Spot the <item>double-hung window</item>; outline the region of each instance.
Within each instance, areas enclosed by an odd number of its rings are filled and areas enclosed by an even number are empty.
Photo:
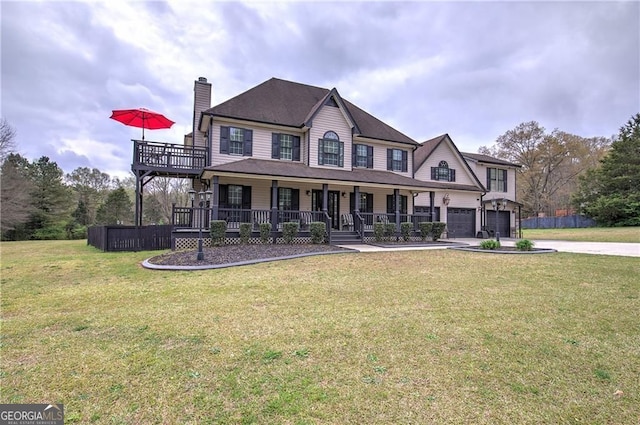
[[[451,169],[446,161],[440,161],[438,167],[431,167],[431,179],[434,180],[442,181],[455,182],[455,169]]]
[[[225,154],[249,156],[252,156],[252,136],[253,130],[234,127],[220,126],[220,153]]]
[[[492,192],[507,192],[507,170],[494,168],[487,168],[487,188]]]
[[[329,165],[342,167],[344,164],[344,143],[340,141],[338,136],[334,131],[329,131],[325,133],[323,138],[319,140],[318,165]]]
[[[272,133],[272,158],[275,159],[298,161],[300,160],[300,137],[288,134]]]
[[[407,151],[399,149],[387,149],[387,170],[394,171],[403,172],[407,172],[408,168],[408,156]]]
[[[292,210],[292,188],[280,188],[279,192],[278,207],[279,210]]]
[[[371,146],[359,144],[355,144],[353,148],[353,159],[352,164],[354,167],[373,168],[373,147]]]
[[[404,195],[400,195],[399,198],[400,204],[398,209],[401,214],[408,214],[408,198]],[[395,195],[387,195],[387,213],[391,214],[395,213],[396,209],[395,200]]]
[[[243,129],[240,128],[230,127],[229,148],[229,153],[232,154],[243,155],[244,133]]]
[[[242,208],[242,186],[236,185],[229,185],[228,188],[228,196],[227,194],[228,204],[229,208]]]

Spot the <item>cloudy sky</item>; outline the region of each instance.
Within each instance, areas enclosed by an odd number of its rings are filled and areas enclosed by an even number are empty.
[[[170,130],[146,131],[146,139],[180,143],[191,128],[194,79],[205,76],[213,86],[213,106],[273,77],[337,90],[344,97],[419,142],[448,132],[461,151],[476,152],[481,145],[491,145],[498,136],[522,122],[536,120],[549,131],[555,128],[582,136],[612,136],[634,114],[640,112],[640,2],[244,2],[177,1],[164,2],[74,1],[1,1],[1,114],[17,132],[18,151],[31,160],[47,155],[67,173],[84,165],[120,177],[131,176],[132,138],[140,138],[141,130],[125,126],[109,118],[113,109],[142,107],[160,111],[177,123]]]

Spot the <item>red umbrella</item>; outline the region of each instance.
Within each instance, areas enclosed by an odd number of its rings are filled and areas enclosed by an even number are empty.
[[[160,113],[149,110],[145,108],[137,108],[135,109],[113,110],[110,118],[120,122],[126,125],[135,127],[142,128],[142,140],[144,140],[144,129],[168,129],[175,123]]]

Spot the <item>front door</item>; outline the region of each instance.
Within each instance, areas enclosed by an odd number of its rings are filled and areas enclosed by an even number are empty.
[[[327,212],[331,219],[331,227],[334,229],[339,229],[340,217],[340,191],[328,191],[328,201]],[[322,190],[313,190],[312,195],[312,211],[323,211],[323,194]]]

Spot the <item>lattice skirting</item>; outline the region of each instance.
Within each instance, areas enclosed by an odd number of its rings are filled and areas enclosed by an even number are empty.
[[[198,237],[177,237],[175,240],[175,250],[195,250],[198,246]],[[311,237],[295,237],[292,242],[294,244],[311,244]],[[224,241],[224,245],[240,244],[241,242],[240,238],[236,237],[226,237]],[[249,238],[249,244],[262,244],[260,237]],[[203,238],[203,247],[211,247],[211,238]],[[281,237],[277,237],[276,243],[283,244],[285,240]],[[269,243],[272,243],[271,238]]]
[[[383,243],[386,241],[385,240],[378,242],[374,236],[365,236],[364,239],[364,243]],[[410,242],[422,242],[422,238],[419,236],[410,236],[409,239]],[[394,237],[389,240],[396,242],[396,238]],[[400,236],[397,240],[399,241],[403,241],[402,237]],[[429,241],[432,239],[428,238],[425,240]]]

